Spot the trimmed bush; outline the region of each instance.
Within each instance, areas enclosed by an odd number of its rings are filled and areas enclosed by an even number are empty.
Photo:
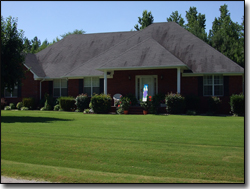
[[[111,107],[112,97],[111,99],[110,95],[106,95],[102,94],[98,95],[99,94],[95,94],[91,99],[90,105],[94,112],[97,113],[104,113],[104,114],[109,112]]]
[[[65,111],[70,111],[75,108],[75,98],[73,97],[60,97],[59,100],[60,109],[64,110]]]
[[[186,110],[189,111],[189,110],[191,111],[198,112],[200,108],[200,98],[198,96],[192,95],[189,95],[185,96],[185,98]]]
[[[33,109],[35,104],[35,102],[34,98],[23,98],[22,101],[24,107],[28,107],[29,109]]]
[[[22,106],[23,108],[23,103],[22,102],[18,102],[16,106],[17,109],[20,110],[21,110]]]
[[[55,105],[54,107],[54,111],[59,111],[60,109],[60,105]]]
[[[21,110],[24,111],[29,110],[29,108],[27,107],[22,107]]]
[[[240,116],[244,116],[245,114],[245,106],[244,95],[242,94],[235,94],[231,96],[230,99],[230,104],[232,113],[237,115]]]
[[[163,94],[157,94],[153,96],[152,99],[152,105],[151,112],[155,114],[158,114],[159,113],[159,109],[160,105],[161,104],[165,103],[165,95]]]
[[[208,115],[215,115],[219,113],[219,110],[221,102],[220,98],[215,96],[212,96],[208,98],[208,109],[209,107],[208,111]]]
[[[171,93],[167,95],[165,99],[166,107],[167,112],[173,114],[180,114],[184,112],[185,110],[185,98],[183,97],[179,94],[177,94]]]
[[[15,109],[16,108],[14,103],[10,103],[9,105],[11,109]]]
[[[9,106],[5,106],[4,110],[11,110],[11,107]]]
[[[134,94],[128,93],[130,94],[128,94],[123,97],[128,97],[129,98],[131,102],[131,106],[136,106],[138,103],[137,99]]]
[[[85,109],[89,108],[90,98],[86,95],[88,94],[81,94],[77,96],[75,100],[75,104],[78,110],[79,111],[81,112]]]

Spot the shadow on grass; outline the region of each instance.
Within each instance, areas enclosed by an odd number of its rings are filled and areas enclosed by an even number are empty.
[[[14,123],[18,122],[25,123],[42,123],[58,121],[72,121],[72,119],[63,119],[47,117],[38,117],[22,116],[2,116],[1,118],[1,122],[4,123]]]

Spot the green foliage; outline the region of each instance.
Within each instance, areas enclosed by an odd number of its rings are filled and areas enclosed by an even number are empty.
[[[53,110],[54,104],[55,104],[53,100],[53,97],[51,96],[48,95],[50,94],[45,93],[44,99],[45,99],[44,107],[39,110],[43,110],[41,109],[46,110]]]
[[[198,113],[194,110],[187,110],[186,114],[189,115],[196,115]]]
[[[27,107],[22,107],[21,110],[24,111],[29,110],[29,108]]]
[[[153,23],[154,19],[151,13],[151,11],[149,12],[146,11],[148,10],[144,10],[142,16],[143,17],[138,17],[139,21],[138,19],[138,23],[142,26],[139,27],[137,23],[134,27],[137,31],[141,30],[145,28],[151,24]]]
[[[244,18],[243,16],[243,21],[241,25],[232,21],[226,4],[225,4],[219,8],[220,12],[221,12],[220,17],[216,18],[215,19],[212,26],[212,30],[210,30],[209,35],[209,44],[217,50],[223,54],[243,67],[244,67]]]
[[[123,97],[128,97],[129,98],[131,102],[131,106],[136,106],[138,103],[137,99],[134,94],[130,93],[126,95]]]
[[[23,103],[22,102],[18,102],[16,106],[17,109],[20,110],[21,110],[22,106],[23,108]]]
[[[75,29],[77,30],[75,30],[72,32],[68,32],[62,35],[61,34],[62,39],[67,36],[69,35],[76,34],[84,34],[85,32],[86,31]]]
[[[22,101],[24,107],[28,107],[29,109],[33,109],[35,105],[35,101],[34,98],[23,98]]]
[[[144,110],[148,111],[152,106],[152,97],[151,96],[147,96],[147,101],[142,101],[140,98],[140,106],[144,108]]]
[[[231,96],[230,99],[230,104],[232,113],[233,113],[240,116],[244,116],[245,114],[245,102],[244,95],[242,94],[235,94]]]
[[[17,83],[21,83],[22,78],[24,78],[24,71],[22,63],[24,62],[24,54],[22,54],[24,48],[23,43],[23,30],[19,31],[17,28],[17,23],[18,19],[17,18],[9,17],[4,20],[3,16],[1,16],[1,90],[2,94],[3,94],[5,87],[10,93],[14,87]]]
[[[11,110],[11,107],[9,106],[5,106],[4,110]]]
[[[83,110],[88,108],[89,107],[90,99],[87,95],[88,94],[81,94],[77,96],[75,100],[75,104],[78,110],[82,112]]]
[[[101,95],[95,94],[96,95],[92,96],[91,101],[91,105],[90,105],[95,113],[108,113],[110,111],[112,99],[110,96],[111,95],[99,94]]]
[[[205,29],[206,23],[205,25],[206,20],[205,18],[205,14],[198,13],[196,9],[196,7],[190,7],[189,11],[186,11],[186,18],[188,22],[185,26],[186,29],[193,34],[201,39],[206,42],[208,42],[207,37],[207,32],[206,34]]]
[[[11,109],[15,109],[15,107],[16,107],[14,103],[10,103],[9,105]]]
[[[60,109],[60,105],[58,104],[54,106],[54,111],[59,111]]]
[[[64,110],[65,111],[71,111],[75,106],[75,98],[73,97],[60,97],[59,100],[60,109]]]
[[[161,94],[157,94],[153,96],[152,101],[152,113],[157,114],[159,113],[159,109],[160,105],[161,104],[165,103],[165,95],[160,93]]]
[[[169,93],[166,97],[165,99],[166,107],[167,105],[166,109],[168,113],[175,114],[180,114],[184,112],[185,108],[185,98],[183,97],[179,94]]]
[[[130,98],[128,97],[121,97],[119,101],[118,101],[116,105],[117,109],[117,113],[120,114],[121,114],[125,111],[123,110],[128,110],[132,103],[131,102]]]
[[[167,18],[167,21],[170,22],[175,22],[181,26],[184,27],[184,22],[185,22],[183,18],[181,17],[181,13],[179,16],[178,11],[175,11],[174,13],[173,11],[169,18]]]
[[[194,95],[188,95],[184,97],[186,98],[185,99],[186,109],[189,110],[193,111],[198,112],[200,108],[200,98],[198,96]]]
[[[220,98],[215,96],[212,96],[208,98],[208,114],[210,115],[214,115],[218,114],[221,102]]]

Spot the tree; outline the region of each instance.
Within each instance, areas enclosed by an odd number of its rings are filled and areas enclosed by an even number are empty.
[[[62,39],[67,36],[73,34],[83,34],[86,32],[82,30],[76,30],[78,29],[74,30],[73,32],[69,32],[62,35],[61,34]]]
[[[181,13],[179,16],[178,11],[175,11],[174,13],[173,11],[169,18],[167,18],[167,21],[170,22],[175,22],[181,26],[184,27],[184,22],[185,22],[183,18],[181,17]]]
[[[151,24],[153,23],[154,19],[151,13],[151,11],[149,12],[146,11],[148,10],[144,10],[142,16],[142,18],[140,17],[137,18],[139,19],[138,22],[141,26],[139,27],[137,23],[134,27],[137,31],[141,30],[145,28]]]
[[[37,52],[39,52],[44,49],[48,47],[50,44],[47,40],[48,39],[45,39],[42,44],[37,50]]]
[[[39,48],[41,44],[41,42],[36,35],[33,39],[32,41],[31,39],[32,44],[31,53],[37,53]]]
[[[186,18],[188,22],[185,27],[188,31],[192,33],[199,38],[206,42],[208,42],[207,37],[207,33],[205,31],[206,27],[205,22],[206,22],[205,15],[197,12],[196,7],[190,7],[189,11],[186,11]]]
[[[5,21],[2,15],[1,18],[1,89],[2,95],[6,87],[9,92],[13,92],[14,86],[21,82],[21,79],[24,78],[24,72],[23,68],[24,56],[23,52],[24,48],[23,41],[23,34],[24,32],[22,30],[18,31],[17,27],[17,23],[18,19],[10,16],[6,18],[6,20]]]
[[[24,41],[24,48],[23,52],[26,53],[30,53],[31,52],[32,44],[31,46],[31,41],[27,38],[25,36]]]
[[[221,12],[220,17],[216,18],[215,19],[212,26],[212,30],[209,31],[209,44],[216,49],[232,60],[234,61],[243,67],[244,67],[244,16],[243,18],[243,22],[241,25],[232,21],[226,4],[225,4],[219,8],[220,12]]]

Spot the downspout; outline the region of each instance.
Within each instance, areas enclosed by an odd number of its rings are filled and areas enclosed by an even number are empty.
[[[40,81],[40,101],[41,99],[42,85],[41,87],[42,82],[46,79],[44,79]]]

